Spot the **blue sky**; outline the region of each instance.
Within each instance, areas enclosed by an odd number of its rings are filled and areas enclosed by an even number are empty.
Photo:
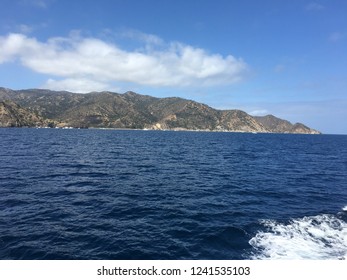
[[[195,100],[220,109],[241,109],[253,115],[272,114],[293,122],[302,122],[325,133],[347,133],[347,0],[293,0],[289,1],[271,0],[126,0],[70,1],[60,0],[2,0],[0,4],[0,86],[14,89],[43,88],[84,92],[109,90],[121,93],[131,90],[139,93],[160,97],[177,96]]]

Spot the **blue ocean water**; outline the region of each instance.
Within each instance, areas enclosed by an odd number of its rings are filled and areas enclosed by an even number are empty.
[[[347,255],[347,136],[329,135],[301,135],[155,131],[33,129],[0,129],[0,259],[345,259]]]

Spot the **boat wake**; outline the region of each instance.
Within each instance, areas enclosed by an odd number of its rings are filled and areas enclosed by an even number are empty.
[[[251,246],[256,250],[251,257],[253,259],[311,259],[315,260],[332,259],[347,259],[347,225],[346,221],[347,211],[346,205],[337,216],[324,214],[315,216],[305,217],[298,219],[294,219],[286,223],[282,223],[271,220],[266,220],[260,221],[265,228],[265,231],[259,231],[249,242]]]

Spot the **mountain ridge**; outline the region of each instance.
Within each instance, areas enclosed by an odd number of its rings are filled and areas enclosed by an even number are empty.
[[[321,133],[300,123],[294,124],[271,115],[260,117],[254,117],[241,110],[219,110],[202,103],[177,97],[161,98],[138,94],[131,91],[122,94],[106,91],[83,94],[64,91],[54,91],[42,89],[15,90],[0,88],[0,102],[10,102],[14,110],[25,110],[22,123],[25,123],[25,115],[40,117],[43,125],[50,124],[50,126],[62,127],[105,128],[169,130],[196,130],[219,131],[251,132],[292,133],[318,134]],[[6,122],[1,122],[0,114],[0,126],[6,126]],[[27,122],[30,126],[35,126],[35,122],[31,124]],[[40,122],[36,122],[38,127]]]

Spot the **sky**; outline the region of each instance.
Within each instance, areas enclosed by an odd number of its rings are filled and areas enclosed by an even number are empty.
[[[0,87],[15,89],[43,88],[84,93],[95,91],[110,91],[120,93],[132,91],[157,97],[181,97],[204,103],[216,109],[241,109],[252,115],[264,115],[271,114],[294,123],[300,122],[328,134],[347,134],[347,1],[343,0],[241,0],[20,0],[0,0]]]

